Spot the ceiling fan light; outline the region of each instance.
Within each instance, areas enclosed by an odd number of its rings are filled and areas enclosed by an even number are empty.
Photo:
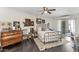
[[[47,13],[47,11],[43,12],[46,13]]]

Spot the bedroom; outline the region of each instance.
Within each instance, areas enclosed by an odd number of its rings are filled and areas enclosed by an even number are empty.
[[[21,30],[22,34],[20,36],[23,38],[20,40],[21,42],[22,43],[14,44],[15,43],[14,41],[13,45],[11,45],[9,44],[13,44],[9,42],[9,43],[2,44],[0,46],[1,46],[1,50],[0,48],[1,51],[10,52],[37,52],[42,51],[51,52],[49,51],[54,52],[74,52],[75,49],[71,46],[75,45],[70,43],[73,41],[71,41],[71,37],[73,39],[76,35],[77,37],[79,33],[79,29],[78,27],[79,23],[77,22],[79,22],[78,17],[79,19],[79,13],[78,15],[79,11],[78,12],[79,8],[75,7],[76,8],[68,7],[69,8],[65,7],[48,7],[48,9],[56,9],[55,11],[51,11],[52,14],[50,14],[46,12],[43,14],[41,14],[44,7],[43,8],[41,7],[0,7],[0,32],[1,30],[0,34],[1,32],[5,32],[9,30],[11,31],[8,32],[13,32],[12,30]],[[63,38],[64,36],[68,41],[67,43],[61,40],[59,39]],[[52,40],[58,41],[62,41],[63,42],[58,43],[60,42],[53,43],[55,42]],[[38,36],[38,38],[41,38],[41,39],[35,39],[33,36],[37,37]],[[4,38],[8,40],[5,34],[5,37],[3,37]],[[44,42],[42,43],[40,43],[40,40]],[[3,46],[6,46],[9,45],[11,46],[5,47]],[[33,32],[33,34],[28,32],[31,32],[29,31]],[[2,39],[2,34],[1,33],[1,40]],[[41,33],[41,36],[43,36],[43,39],[40,36]],[[48,29],[48,28],[51,30],[50,32]],[[44,35],[47,35],[46,38]],[[0,42],[2,43],[2,40],[1,41],[0,39]],[[17,33],[18,35],[21,33]],[[15,40],[11,39],[14,40],[10,42],[12,42]],[[45,34],[46,32],[48,34]],[[16,43],[18,40],[16,41],[15,39]],[[38,34],[39,34],[40,35],[36,35]],[[16,34],[15,37],[16,39]],[[53,44],[48,44],[51,43]],[[41,30],[42,28],[42,32]],[[43,33],[44,31],[45,33]],[[65,37],[66,36],[68,37]],[[10,38],[9,39],[10,41]],[[52,39],[53,38],[55,39]]]

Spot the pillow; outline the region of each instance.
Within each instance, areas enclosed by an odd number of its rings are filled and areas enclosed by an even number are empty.
[[[45,28],[42,28],[42,31],[45,31]]]
[[[38,31],[41,31],[41,27],[38,27]]]

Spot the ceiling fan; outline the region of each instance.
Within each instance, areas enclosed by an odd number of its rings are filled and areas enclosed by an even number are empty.
[[[43,12],[40,14],[49,13],[47,14],[52,14],[51,11],[55,11],[57,9],[48,9],[47,7],[43,7],[43,10],[40,10]]]

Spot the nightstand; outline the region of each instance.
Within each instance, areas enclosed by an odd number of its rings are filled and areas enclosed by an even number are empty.
[[[30,32],[29,32],[27,36],[27,39],[33,39],[34,38],[34,34]]]
[[[34,34],[34,38],[37,38],[38,36],[37,32],[35,30]]]
[[[34,33],[30,32],[29,31],[27,38],[28,36],[28,40],[29,38],[32,39],[39,37],[38,36],[36,31],[32,32]]]

